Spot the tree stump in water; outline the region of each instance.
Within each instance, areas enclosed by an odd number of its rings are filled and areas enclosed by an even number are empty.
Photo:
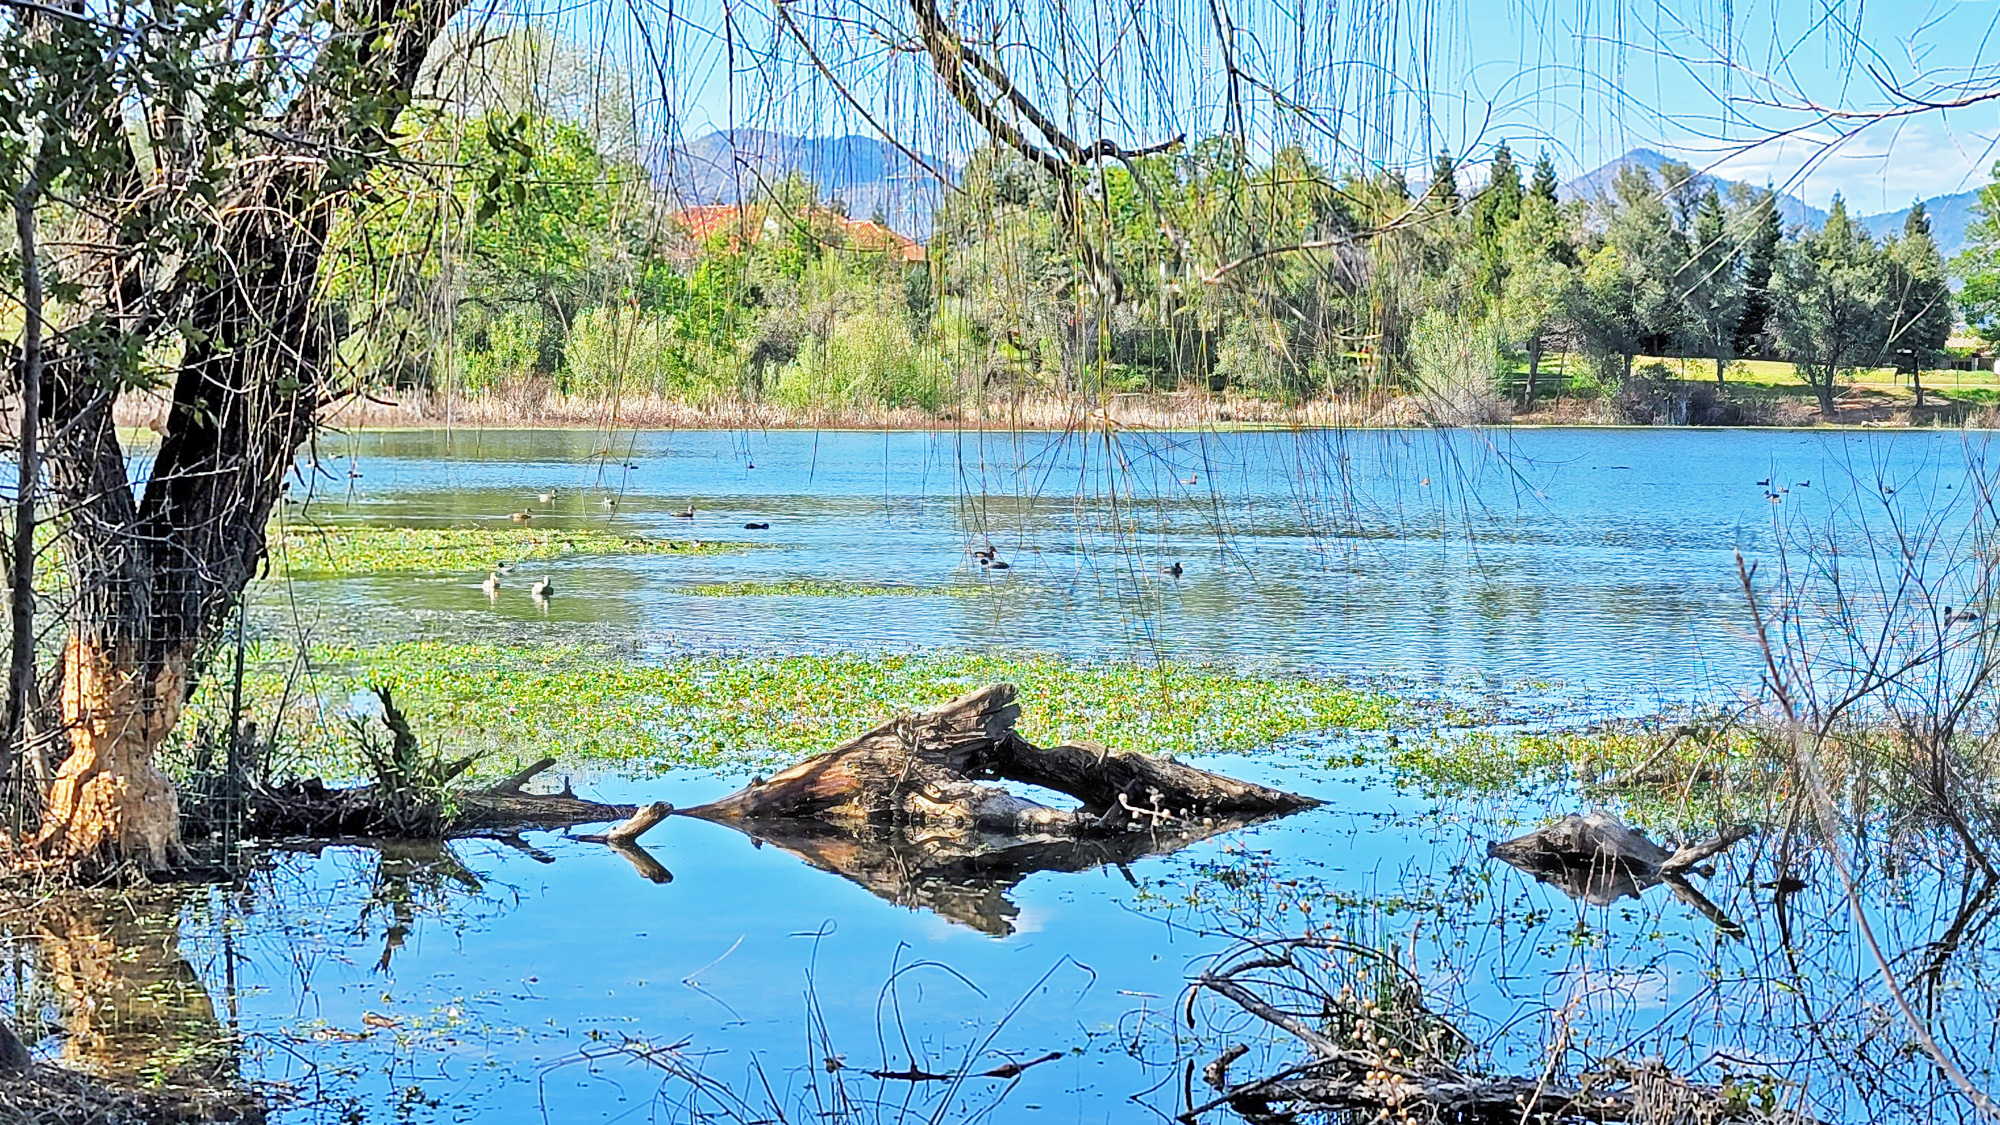
[[[1237,780],[1158,757],[1082,745],[1037,748],[1014,732],[1020,709],[1013,686],[1002,683],[979,688],[933,710],[897,717],[839,746],[712,803],[686,810],[687,815],[725,823],[806,816],[837,825],[898,825],[935,831],[979,831],[1020,835],[1099,835],[1136,829],[1193,826],[1221,817],[1291,812],[1320,804],[1311,798]],[[1077,798],[1080,808],[1055,809],[983,781],[1002,780],[1045,787]]]

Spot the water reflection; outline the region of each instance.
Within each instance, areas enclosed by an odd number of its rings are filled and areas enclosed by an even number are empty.
[[[1143,857],[1170,855],[1194,843],[1272,818],[1223,816],[1206,825],[1177,821],[1166,827],[1099,837],[1001,835],[977,832],[920,833],[890,826],[843,826],[812,818],[744,819],[723,822],[749,836],[759,848],[768,842],[819,869],[852,881],[883,900],[908,909],[925,910],[993,937],[1015,934],[1020,908],[1008,895],[1028,876],[1042,872],[1083,872],[1110,866],[1137,886],[1128,866]]]

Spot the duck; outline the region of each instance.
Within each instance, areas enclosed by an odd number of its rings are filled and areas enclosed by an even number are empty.
[[[513,522],[518,523],[526,523],[531,521],[533,517],[532,513],[525,510],[520,510],[512,513],[510,517]]]
[[[997,556],[997,549],[989,544],[983,547],[967,547],[967,553],[984,562],[989,562]]]
[[[1169,566],[1161,568],[1162,573],[1174,578],[1178,578],[1182,576],[1184,572],[1184,568],[1180,562],[1177,560]]]
[[[1190,476],[1180,483],[1190,486],[1199,485],[1198,473],[1191,472]]]
[[[558,495],[554,490],[539,493],[537,498],[539,502],[545,505],[554,503]]]
[[[1952,606],[1947,605],[1944,609],[1943,623],[1946,627],[1961,623],[1979,623],[1982,619],[1982,615],[1977,611],[1965,607],[1955,611]]]
[[[496,575],[510,575],[515,568],[516,564],[506,561],[496,562],[491,569]]]
[[[768,530],[771,525],[767,522],[747,522],[743,527],[747,530]]]
[[[552,577],[546,576],[532,587],[531,592],[532,596],[539,600],[547,600],[554,592]]]
[[[618,499],[613,496],[606,496],[601,501],[601,505],[606,508],[615,508],[618,503]]]
[[[992,570],[1002,570],[1010,568],[1010,564],[1003,560],[994,557],[986,556],[982,556],[981,561],[982,566]]]
[[[501,584],[501,576],[498,569],[490,572],[481,585],[483,590],[490,599],[496,598]]]
[[[695,517],[695,508],[691,500],[685,509],[672,512],[669,514],[675,518],[692,519]]]

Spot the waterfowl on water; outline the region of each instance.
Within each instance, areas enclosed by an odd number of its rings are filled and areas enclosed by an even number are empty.
[[[1198,484],[1198,473],[1191,472],[1190,477],[1180,482],[1186,485],[1193,486]]]
[[[606,496],[601,501],[602,506],[608,508],[615,508],[618,503],[618,499],[613,496]]]
[[[501,584],[499,571],[495,570],[490,572],[481,585],[489,599],[496,598]]]
[[[695,518],[695,508],[691,500],[685,510],[674,511],[669,514],[676,518],[691,519]]]
[[[1180,562],[1177,560],[1169,566],[1161,568],[1162,573],[1171,577],[1178,578],[1182,576],[1184,572],[1184,568]]]
[[[553,586],[551,577],[546,576],[532,587],[531,593],[534,598],[545,600],[553,594]]]
[[[558,495],[554,490],[539,493],[537,498],[539,502],[546,505],[551,504],[556,500]]]
[[[502,561],[497,563],[492,567],[493,572],[502,575],[508,575],[512,573],[515,568],[515,564],[511,562]]]
[[[531,521],[533,517],[531,513],[525,510],[521,510],[512,513],[510,517],[513,522],[520,523],[526,523]]]
[[[1003,560],[994,557],[986,556],[981,556],[981,563],[982,566],[992,570],[1002,570],[1010,568],[1010,564]]]
[[[771,525],[767,522],[748,522],[743,526],[747,530],[768,530]]]
[[[1954,611],[1952,607],[1947,605],[1944,609],[1943,624],[1948,627],[1954,624],[1963,623],[1976,623],[1982,620],[1982,615],[1977,611],[1969,609],[1961,609]]]

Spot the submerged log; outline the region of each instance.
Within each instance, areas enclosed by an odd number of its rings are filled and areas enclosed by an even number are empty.
[[[1021,711],[1012,685],[1001,683],[979,688],[933,710],[897,717],[841,745],[710,804],[686,810],[687,815],[720,822],[808,817],[836,825],[890,824],[934,830],[981,831],[1017,835],[1104,835],[1138,828],[1196,827],[1222,816],[1286,813],[1318,805],[1313,799],[1241,781],[1162,758],[1079,744],[1042,749],[1021,738],[1013,729]],[[982,781],[1001,780],[1045,787],[1078,799],[1080,808],[1056,809]]]
[[[1748,824],[1725,828],[1714,837],[1667,850],[1607,812],[1599,810],[1583,816],[1573,814],[1512,840],[1489,843],[1487,854],[1557,887],[1570,896],[1593,905],[1609,905],[1626,897],[1637,897],[1653,886],[1666,885],[1676,898],[1702,913],[1727,934],[1740,937],[1743,929],[1687,881],[1688,872],[1707,872],[1702,864],[1754,833]]]
[[[316,779],[258,788],[249,796],[246,832],[255,837],[348,836],[358,837],[426,835],[450,837],[508,834],[523,828],[560,829],[632,818],[639,810],[637,806],[596,802],[576,797],[567,786],[557,794],[528,793],[523,786],[556,763],[545,759],[486,789],[454,791],[434,816],[435,823],[412,825],[406,819],[405,801],[369,785],[333,788]]]

